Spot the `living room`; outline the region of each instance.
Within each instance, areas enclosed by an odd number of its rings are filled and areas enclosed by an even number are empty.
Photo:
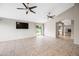
[[[0,55],[7,56],[7,55],[10,56],[10,55],[15,56],[33,56],[31,55],[36,56],[50,56],[57,55],[55,56],[64,55],[79,55],[79,41],[78,37],[79,39],[78,33],[79,35],[79,28],[78,24],[79,20],[78,21],[79,17],[79,11],[78,13],[79,8],[79,4],[77,3],[0,3],[0,33],[1,33],[0,36]],[[64,23],[64,28],[60,25],[58,25],[59,27],[57,27],[57,23],[56,25],[57,22],[62,23],[60,22]],[[66,32],[64,31],[68,31],[70,33],[69,37],[65,36],[66,34]],[[56,36],[60,33],[62,36],[61,38],[60,38]],[[61,31],[61,34],[60,32],[56,32],[58,31],[56,30]],[[73,24],[72,22],[73,20]],[[57,29],[59,28],[59,30]],[[64,29],[68,29],[66,30]],[[40,33],[37,33],[38,32]]]

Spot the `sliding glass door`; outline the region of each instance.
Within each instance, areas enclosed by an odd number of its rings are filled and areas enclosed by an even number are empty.
[[[44,34],[44,24],[36,24],[36,35],[39,36],[43,36]]]

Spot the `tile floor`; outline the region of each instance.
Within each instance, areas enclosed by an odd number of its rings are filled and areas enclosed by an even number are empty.
[[[37,38],[32,38],[26,39],[22,39],[10,41],[0,42],[0,56],[79,56],[79,45],[76,45],[72,43],[74,42],[70,39],[57,39],[46,37],[40,37],[42,38],[39,37]]]

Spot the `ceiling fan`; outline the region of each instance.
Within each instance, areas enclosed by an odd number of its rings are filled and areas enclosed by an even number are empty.
[[[49,20],[49,18],[54,19],[55,15],[51,15],[50,11],[47,16],[48,18]]]
[[[29,7],[29,3],[27,3],[27,5],[24,3],[22,3],[25,8],[16,8],[19,10],[27,10],[26,13],[27,15],[29,11],[35,14],[36,12],[35,13],[32,9],[36,8],[38,6],[35,6]]]

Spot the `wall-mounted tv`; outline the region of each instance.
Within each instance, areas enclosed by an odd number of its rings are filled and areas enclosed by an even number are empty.
[[[71,29],[68,29],[68,32],[71,32]]]
[[[28,23],[20,22],[16,22],[16,29],[28,29],[29,26]]]

